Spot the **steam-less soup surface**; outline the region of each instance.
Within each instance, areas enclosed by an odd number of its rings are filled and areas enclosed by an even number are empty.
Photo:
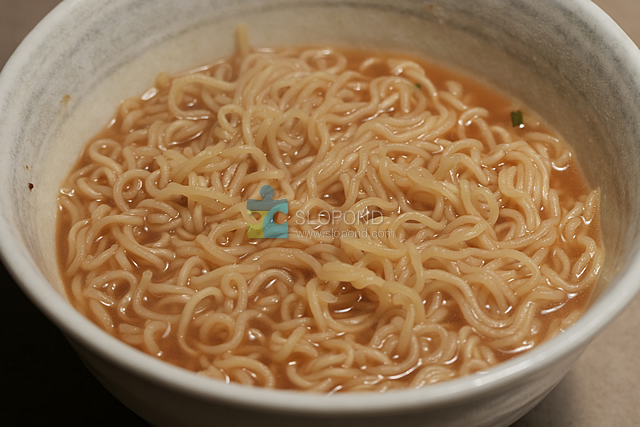
[[[158,358],[217,379],[259,386],[329,392],[417,387],[484,370],[557,335],[575,321],[584,310],[604,258],[597,225],[599,193],[587,187],[568,147],[528,109],[475,81],[412,57],[332,48],[249,50],[244,46],[237,55],[173,77],[161,72],[154,86],[138,98],[124,100],[110,124],[87,147],[61,188],[58,236],[60,270],[70,302],[100,327],[127,343]]]

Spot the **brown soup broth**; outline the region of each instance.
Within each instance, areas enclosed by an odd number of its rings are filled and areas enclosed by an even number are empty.
[[[375,356],[384,353],[391,363],[402,363],[410,350],[398,348],[399,333],[377,338],[382,324],[390,328],[408,315],[402,304],[388,302],[373,288],[358,289],[353,281],[320,281],[329,316],[336,321],[371,323],[356,334],[319,327],[308,304],[305,286],[318,277],[312,268],[266,258],[257,261],[261,271],[279,270],[247,298],[245,310],[257,312],[246,322],[240,343],[232,350],[213,355],[198,348],[220,346],[232,340],[239,325],[230,326],[227,321],[238,318],[236,297],[241,286],[237,274],[212,275],[221,265],[211,260],[217,257],[192,244],[198,232],[208,237],[223,222],[224,210],[194,212],[195,201],[188,196],[170,199],[172,211],[150,206],[136,208],[146,198],[150,175],[167,166],[159,164],[154,155],[178,147],[184,156],[194,158],[199,148],[220,143],[223,133],[213,112],[208,120],[197,120],[172,130],[157,123],[175,121],[167,103],[173,78],[161,73],[155,85],[141,97],[124,100],[111,123],[88,144],[60,191],[61,206],[75,205],[74,212],[60,206],[57,221],[57,246],[59,266],[68,299],[78,310],[109,333],[135,347],[172,364],[224,380],[265,386],[260,373],[246,367],[224,368],[227,354],[256,360],[273,372],[276,388],[328,391],[374,389],[383,390],[411,386],[433,351],[443,348],[443,337],[434,331],[422,334],[416,341],[421,349],[420,358],[401,373],[384,374],[385,369],[367,369],[384,364]],[[420,293],[428,318],[438,318],[438,328],[458,333],[466,327],[480,342],[460,338],[446,361],[437,363],[452,375],[423,380],[418,386],[488,368],[490,359],[500,363],[529,349],[566,328],[587,307],[592,286],[565,293],[563,298],[539,299],[529,333],[516,344],[493,349],[491,344],[503,338],[487,337],[468,323],[468,309],[460,306],[463,291],[431,281],[424,285],[435,290]],[[457,99],[467,106],[484,108],[482,119],[487,126],[458,124],[428,142],[443,147],[432,153],[432,160],[459,138],[461,126],[469,139],[485,140],[486,130],[501,127],[516,141],[537,133],[560,139],[533,113],[515,100],[476,80],[424,60],[395,54],[394,58],[418,63],[438,91],[450,93],[463,90]],[[127,207],[144,211],[116,221],[122,231],[164,264],[162,268],[119,243],[123,238],[108,221],[86,246],[89,252],[71,275],[67,270],[78,261],[73,239],[87,239],[87,229],[78,225],[79,220],[93,224],[119,210],[113,195],[113,163],[127,171],[132,161],[141,172],[121,189]],[[550,170],[549,182],[565,212],[584,202],[591,191],[573,158]],[[371,56],[382,58],[362,71],[364,85],[354,83],[343,90],[353,92],[353,104],[368,101],[366,83],[389,72],[385,54],[337,49],[347,60],[347,69],[356,70]],[[353,387],[348,380],[325,380],[305,388],[291,379],[291,368],[304,373],[320,357],[337,371],[352,369],[368,377]],[[299,248],[297,240],[265,239],[257,242],[239,231],[218,234],[215,245],[235,255],[234,247],[262,247]],[[193,85],[185,87],[179,107],[187,111],[221,108],[225,96]],[[207,286],[192,278],[211,274],[210,286],[223,290],[198,302],[183,339],[193,351],[186,352],[179,339],[180,317],[189,299]],[[478,282],[469,284],[483,310],[497,322],[509,323],[514,311],[498,309],[498,300]],[[232,82],[239,76],[240,56],[202,68],[203,73]],[[283,359],[280,348],[293,331],[277,326],[295,319],[310,338]],[[339,207],[347,197],[337,175],[335,185],[325,185],[320,191],[325,203]],[[574,266],[585,251],[559,234],[556,246],[565,252],[567,265]],[[247,175],[259,171],[259,162],[250,158],[240,166],[224,165],[220,177],[231,181],[240,167]],[[431,258],[423,267],[464,275],[459,262]],[[341,345],[327,346],[325,341],[342,339],[354,350],[369,346],[382,353],[355,352],[355,360],[347,364]],[[379,277],[387,277],[391,268],[399,278],[410,262],[392,267],[381,260],[367,266]],[[282,155],[287,167],[319,148],[303,145]],[[522,264],[502,276],[507,283],[524,283],[531,275]],[[429,168],[429,160],[406,154],[388,154],[392,161]],[[572,220],[588,222],[586,234],[601,247],[597,214],[587,220],[579,215]],[[435,212],[438,202],[419,195],[407,198],[409,206]],[[174,132],[170,143],[160,149],[148,143],[151,134]],[[502,238],[512,233],[508,215],[496,221],[496,236]],[[295,136],[306,138],[305,127],[291,118],[289,146],[295,143]],[[289,221],[289,234],[298,229],[294,223],[297,205],[290,200],[290,211],[275,222]],[[446,177],[454,183],[470,177],[468,169],[455,166]],[[529,257],[540,256],[539,263],[556,259],[554,249],[543,255],[534,248],[523,252]],[[523,214],[518,199],[508,200],[497,197],[501,207]],[[329,69],[335,58],[318,54],[307,61]],[[364,125],[371,117],[334,126],[330,132],[346,132],[350,126]],[[323,245],[308,252],[323,263],[332,258]],[[158,327],[148,332],[157,346],[155,354],[146,343],[144,335],[151,321]],[[182,286],[177,282],[190,258],[198,257]],[[506,161],[485,167],[497,176],[512,161],[505,157]],[[510,112],[522,110],[525,125],[514,128]],[[400,101],[375,114],[394,118]],[[248,184],[239,189],[238,196],[245,202],[255,189]],[[533,142],[554,155],[555,144],[538,138]],[[483,363],[467,364],[463,352],[471,352]],[[140,288],[145,270],[153,274],[147,289]],[[321,102],[326,93],[321,84],[311,95]],[[477,247],[482,244],[473,239],[452,248]],[[548,261],[553,271],[569,268],[559,261]],[[237,254],[238,264],[252,258],[252,253]],[[295,49],[275,51],[283,56],[299,54]],[[315,226],[316,230],[340,229],[340,225]],[[110,278],[104,274],[115,270],[127,272]],[[539,214],[542,221],[551,217],[544,209]],[[278,163],[264,146],[267,160]],[[477,260],[478,269],[493,260]],[[410,275],[405,285],[412,286],[417,279]],[[443,237],[441,231],[421,241]],[[568,277],[575,282],[588,273]],[[424,85],[416,84],[413,90],[426,91]],[[547,280],[545,285],[557,291],[557,286]],[[201,221],[202,225],[172,226]],[[162,178],[160,174],[152,180],[156,186]],[[263,131],[256,120],[253,130]],[[100,148],[90,151],[91,144],[99,144]],[[399,98],[411,96],[398,90]],[[332,244],[342,247],[338,237]],[[476,207],[484,210],[481,198]],[[515,295],[519,302],[527,296]],[[160,313],[155,318],[144,313]],[[520,162],[514,155],[513,167]],[[406,238],[412,238],[409,225]],[[96,262],[100,255],[107,261]]]

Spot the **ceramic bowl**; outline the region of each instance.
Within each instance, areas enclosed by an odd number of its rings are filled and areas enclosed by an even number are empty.
[[[615,23],[591,2],[563,0],[536,2],[517,0],[449,1],[317,0],[183,0],[179,2],[68,0],[52,11],[23,42],[0,75],[0,245],[3,261],[26,294],[60,328],[99,380],[120,400],[151,423],[160,426],[251,425],[304,426],[324,425],[373,426],[497,426],[511,423],[536,405],[562,378],[592,339],[629,303],[640,287],[640,192],[640,53]],[[474,75],[518,98],[535,110],[572,145],[591,185],[602,190],[602,230],[607,256],[589,311],[564,333],[529,352],[484,372],[415,390],[328,395],[261,389],[213,381],[147,356],[108,335],[73,309],[63,296],[57,268],[54,237],[57,189],[87,140],[107,123],[121,99],[144,92],[159,71],[180,71],[233,53],[234,29],[239,22],[247,23],[252,44],[262,46],[325,44],[400,51],[426,57]]]

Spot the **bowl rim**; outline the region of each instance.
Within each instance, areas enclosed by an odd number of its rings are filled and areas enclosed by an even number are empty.
[[[519,356],[499,364],[480,374],[475,374],[416,389],[396,390],[384,393],[366,392],[343,393],[336,395],[305,393],[283,390],[274,390],[215,381],[159,360],[129,346],[105,332],[75,310],[49,283],[35,265],[19,236],[14,233],[6,219],[0,217],[0,258],[21,289],[38,308],[71,339],[110,363],[143,379],[200,399],[268,411],[328,415],[372,415],[455,405],[497,393],[510,387],[517,382],[534,376],[536,372],[581,349],[627,307],[640,289],[640,248],[636,246],[629,251],[628,261],[616,276],[617,280],[601,295],[576,323],[561,335]],[[631,71],[636,87],[640,88],[640,57],[637,47],[608,15],[592,2],[554,0],[554,4],[561,5],[571,12],[593,31],[600,35],[607,48],[615,52],[620,61],[619,66]],[[27,66],[38,45],[64,22],[70,12],[100,4],[98,0],[83,1],[71,0],[62,2],[49,13],[24,40],[6,64],[0,75],[0,115],[11,115],[2,109],[7,89],[19,84],[18,74],[22,68]]]

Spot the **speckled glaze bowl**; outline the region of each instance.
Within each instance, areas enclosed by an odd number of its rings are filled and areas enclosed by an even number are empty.
[[[506,426],[535,406],[561,379],[595,335],[626,307],[640,287],[640,174],[640,53],[615,23],[591,2],[580,0],[552,0],[533,2],[523,0],[341,1],[315,0],[231,0],[133,1],[68,0],[59,5],[24,41],[0,75],[0,246],[4,263],[33,302],[61,329],[99,380],[119,399],[151,423],[161,426],[250,425],[271,426],[330,425],[367,426]],[[171,72],[202,64],[233,52],[235,25],[240,22],[247,23],[252,44],[266,46],[320,43],[401,51],[425,56],[478,76],[526,102],[562,134],[573,147],[591,184],[602,189],[602,230],[608,257],[591,307],[577,323],[560,336],[486,372],[415,390],[398,391],[380,394],[360,393],[325,395],[269,390],[216,382],[149,357],[108,335],[74,310],[64,298],[57,268],[54,237],[57,189],[85,142],[106,123],[122,98],[141,93],[162,69]]]

